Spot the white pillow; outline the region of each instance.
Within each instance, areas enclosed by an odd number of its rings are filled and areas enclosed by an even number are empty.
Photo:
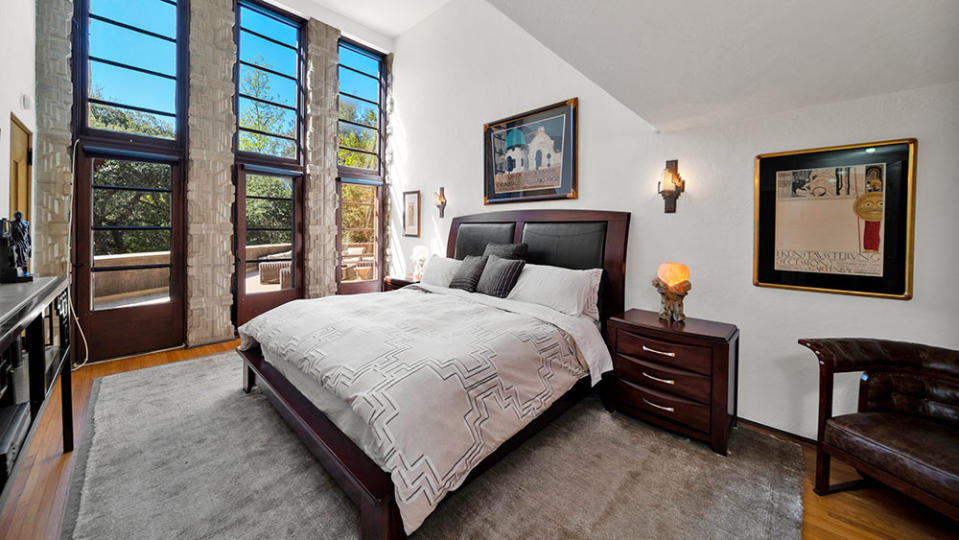
[[[507,297],[509,299],[542,305],[571,316],[587,315],[594,320],[599,320],[598,305],[598,293],[603,269],[575,270],[552,266],[526,264],[523,269],[515,285]]]
[[[448,287],[453,277],[461,265],[462,261],[433,255],[426,263],[421,280],[422,283],[443,287]]]

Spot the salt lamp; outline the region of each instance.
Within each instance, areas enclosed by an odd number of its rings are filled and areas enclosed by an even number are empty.
[[[656,279],[651,282],[661,295],[661,309],[659,317],[668,321],[684,322],[685,318],[683,306],[683,300],[691,288],[689,280],[689,270],[686,265],[679,263],[664,263],[659,266]]]

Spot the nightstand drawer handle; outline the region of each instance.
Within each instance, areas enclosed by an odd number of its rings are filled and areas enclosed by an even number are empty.
[[[642,398],[643,402],[651,406],[656,408],[670,413],[674,412],[674,408],[673,407],[669,407],[658,405],[647,400],[648,399]]]
[[[645,377],[658,382],[666,384],[672,385],[676,384],[674,380],[660,378],[650,375],[644,371],[643,370],[642,375]]]
[[[674,357],[676,356],[675,352],[665,352],[650,348],[644,345],[642,348],[645,351],[665,356]]]

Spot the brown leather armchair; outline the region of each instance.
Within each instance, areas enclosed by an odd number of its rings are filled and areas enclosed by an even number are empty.
[[[836,339],[800,339],[799,343],[814,351],[820,363],[820,388],[816,482],[815,493],[824,495],[849,487],[829,485],[830,458],[834,457],[855,467],[861,474],[884,483],[959,521],[959,351],[910,343],[871,339]],[[833,377],[834,373],[864,371],[860,381],[858,412],[832,417]]]

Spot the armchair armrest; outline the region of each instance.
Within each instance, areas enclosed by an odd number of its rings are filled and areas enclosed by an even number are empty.
[[[840,372],[861,371],[880,366],[920,367],[931,354],[937,355],[941,352],[954,352],[934,347],[912,343],[866,338],[826,338],[824,339],[799,339],[799,344],[806,346],[816,354],[822,369],[835,373]]]

